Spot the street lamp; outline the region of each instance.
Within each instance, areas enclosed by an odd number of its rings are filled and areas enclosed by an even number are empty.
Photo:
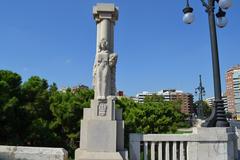
[[[190,7],[189,2],[188,0],[187,1],[186,7],[183,9],[184,14],[183,18],[183,22],[187,24],[191,24],[194,20],[194,16],[192,12],[193,12],[193,8]]]
[[[215,3],[218,3],[219,9],[217,15],[216,13],[217,21],[217,26],[221,28],[225,27],[227,23],[226,14],[225,10],[227,10],[232,5],[232,1],[230,0],[208,0],[208,2],[204,1],[206,0],[201,0],[202,4],[206,9],[206,11],[208,14],[209,23],[210,35],[211,44],[212,58],[213,71],[214,89],[215,100],[214,101],[214,106],[212,110],[212,112],[210,116],[206,121],[203,126],[208,127],[228,127],[229,125],[228,120],[227,122],[225,110],[223,102],[221,95],[221,90],[220,71],[219,65],[218,48],[217,41],[216,26],[214,8],[215,10]],[[194,19],[193,10],[190,6],[189,4],[189,0],[186,0],[186,6],[183,10],[185,19],[184,17],[183,19],[184,23],[188,24],[192,23]]]
[[[200,76],[199,74],[199,85],[195,90],[195,95],[198,95],[199,97],[199,99],[197,105],[197,114],[198,118],[202,119],[204,117],[203,102],[203,96],[205,96],[205,89],[202,84],[201,74]]]

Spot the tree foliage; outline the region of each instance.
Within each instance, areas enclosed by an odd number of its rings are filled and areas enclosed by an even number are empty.
[[[123,115],[123,119],[124,117],[126,127],[125,128],[127,133],[172,133],[176,132],[180,122],[184,122],[185,118],[185,115],[180,112],[180,108],[181,104],[179,102],[169,101],[164,101],[162,97],[160,96],[154,95],[152,96],[147,96],[144,101],[144,103],[136,103],[132,100],[128,98],[123,98],[117,101],[117,104],[124,110]]]
[[[22,83],[21,76],[10,71],[0,70],[0,140],[0,144],[9,145],[15,145],[57,147],[62,147],[68,150],[71,156],[73,156],[73,151],[77,148],[79,143],[80,121],[83,115],[83,108],[90,107],[90,101],[93,97],[93,91],[87,88],[79,88],[75,90],[68,89],[65,91],[59,91],[56,84],[49,85],[47,81],[37,76],[30,77],[26,82]]]
[[[209,117],[211,113],[212,110],[208,103],[205,101],[196,101],[193,105],[193,109],[195,114],[197,115],[198,114],[197,109],[198,111],[198,107],[202,107],[203,115],[205,118]]]
[[[166,101],[160,96],[155,95],[151,96],[147,96],[144,101],[144,103],[136,103],[131,99],[127,98],[123,98],[119,99],[116,103],[118,108],[123,108],[123,117],[125,124],[125,148],[126,146],[128,149],[129,133],[151,133],[155,134],[160,133],[175,133],[178,127],[187,126],[186,121],[185,123],[186,116],[180,112],[181,103],[176,101]]]
[[[90,107],[90,100],[93,99],[93,90],[83,86],[74,89],[59,90],[55,83],[49,85],[47,81],[37,76],[33,76],[23,83],[19,74],[0,69],[0,144],[7,145],[15,145],[53,147],[62,147],[68,150],[70,157],[73,157],[74,151],[79,145],[80,125],[80,121],[83,117],[83,109],[89,107]],[[153,96],[146,97],[144,103],[135,103],[132,99],[124,98],[117,100],[117,107],[123,108],[123,117],[125,121],[125,140],[128,140],[128,133],[162,133],[175,132],[180,123],[184,121],[184,115],[180,113],[180,102],[165,102],[162,97],[155,95]]]

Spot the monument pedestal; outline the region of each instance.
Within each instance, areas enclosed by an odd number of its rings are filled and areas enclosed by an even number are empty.
[[[118,8],[113,4],[105,4],[101,3],[94,6],[93,11],[93,15],[97,25],[97,44],[95,61],[93,69],[94,100],[91,101],[91,108],[84,109],[83,120],[81,121],[80,148],[75,151],[75,160],[128,160],[127,152],[124,151],[124,123],[122,120],[122,109],[115,109],[115,99],[116,89],[115,78],[116,71],[117,55],[114,51],[114,25],[118,18]]]
[[[75,160],[125,160],[127,156],[127,152],[124,151],[124,123],[122,120],[122,109],[115,109],[115,97],[110,96],[105,100],[91,100],[91,108],[84,109],[84,116],[81,122],[80,148],[75,151]]]
[[[76,156],[75,160],[123,160],[123,156],[125,156],[120,154],[122,153],[118,152],[89,152],[85,150],[81,150],[80,148],[75,151],[75,158]]]

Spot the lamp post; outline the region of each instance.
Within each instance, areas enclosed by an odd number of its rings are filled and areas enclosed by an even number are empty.
[[[206,121],[203,126],[208,127],[228,127],[229,125],[226,118],[226,114],[224,108],[223,101],[221,95],[221,90],[220,71],[219,65],[218,48],[217,42],[216,25],[214,11],[215,7],[215,3],[218,3],[219,9],[217,15],[216,13],[217,21],[217,26],[221,28],[225,27],[227,23],[226,14],[225,10],[226,10],[231,7],[233,1],[229,0],[208,0],[208,2],[204,1],[206,0],[201,0],[202,4],[206,9],[206,11],[208,14],[209,23],[210,35],[211,46],[212,56],[213,76],[214,84],[214,96],[215,94],[214,106],[212,110],[212,112],[210,116]],[[183,19],[184,23],[189,24],[193,23],[194,17],[193,12],[193,8],[191,8],[189,4],[189,0],[185,0],[187,1],[186,6],[183,10],[184,14]]]
[[[199,96],[199,99],[197,105],[197,114],[198,118],[203,119],[204,115],[203,106],[203,96],[205,96],[205,89],[202,84],[201,74],[200,76],[199,74],[199,85],[195,90],[195,94]]]

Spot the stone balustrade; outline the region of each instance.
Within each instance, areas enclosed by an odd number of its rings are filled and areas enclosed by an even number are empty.
[[[193,133],[189,134],[130,134],[129,151],[130,149],[130,160],[140,160],[142,152],[144,160],[148,160],[149,158],[152,160],[214,160],[237,160],[238,157],[237,136],[235,128],[194,128]]]

